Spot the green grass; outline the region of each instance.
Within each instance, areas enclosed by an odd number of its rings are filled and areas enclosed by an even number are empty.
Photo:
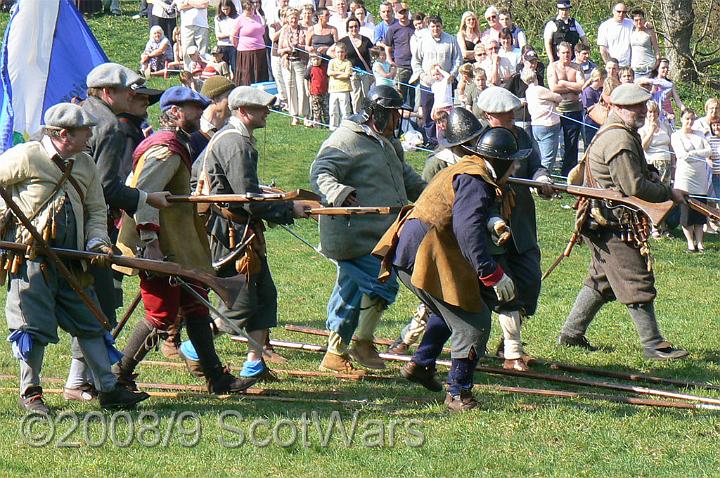
[[[194,411],[202,422],[202,438],[196,447],[183,447],[176,432],[166,446],[145,447],[137,443],[126,448],[109,444],[99,447],[57,448],[57,438],[47,447],[33,448],[25,443],[18,427],[23,415],[16,405],[16,393],[0,392],[0,473],[4,476],[106,476],[433,476],[718,476],[720,464],[716,447],[720,424],[715,413],[665,410],[585,400],[549,399],[490,392],[478,392],[481,408],[465,415],[449,415],[442,406],[442,397],[401,381],[350,382],[324,378],[288,378],[265,387],[292,390],[294,396],[308,399],[303,403],[286,403],[243,399],[219,400],[211,398],[152,398],[131,415],[137,418],[143,410],[161,415],[160,432],[167,432],[173,412]],[[692,351],[690,360],[668,364],[643,361],[635,331],[624,308],[616,304],[605,306],[588,333],[590,341],[607,349],[592,355],[556,346],[554,341],[581,285],[588,262],[587,248],[580,247],[544,282],[539,311],[523,328],[529,354],[558,361],[622,370],[636,369],[661,376],[720,383],[718,379],[717,287],[720,246],[715,237],[710,237],[705,255],[684,255],[685,244],[681,238],[653,243],[659,293],[657,308],[661,329],[669,340]],[[238,410],[245,418],[233,423],[246,431],[254,418],[265,417],[273,424],[286,417],[298,424],[303,413],[319,412],[325,427],[335,409],[349,421],[354,411],[360,411],[360,432],[372,428],[372,420],[418,420],[426,442],[419,448],[404,445],[402,432],[396,445],[366,449],[358,441],[348,447],[336,437],[323,449],[312,425],[309,434],[310,445],[226,448],[218,446],[218,436],[235,439],[217,424],[225,410]],[[279,293],[279,323],[324,327],[326,302],[336,277],[334,266],[278,227],[267,231],[269,258]],[[272,114],[267,128],[258,134],[261,178],[286,188],[307,187],[309,166],[328,132],[288,126],[288,118]],[[89,21],[112,59],[132,67],[145,41],[144,23],[127,18],[102,17]],[[573,225],[573,212],[559,207],[572,201],[568,198],[536,202],[544,269],[564,247]],[[418,301],[403,288],[396,302],[384,316],[377,336],[395,338]],[[60,344],[46,349],[45,377],[65,377],[69,360],[69,339],[64,334]],[[199,384],[182,369],[140,366],[142,381]],[[321,356],[305,352],[280,351],[290,362],[282,367],[315,371]],[[477,383],[572,389],[534,381],[476,374]],[[224,337],[216,341],[221,358],[237,366],[242,362],[245,348]],[[0,340],[0,374],[16,375],[18,368],[7,343]],[[53,394],[48,399],[49,405],[85,416],[96,407],[66,402]],[[322,339],[286,332],[280,327],[273,332],[274,338],[322,344]],[[312,243],[319,241],[315,222],[303,221],[293,228]],[[330,397],[331,390],[369,401],[329,404],[313,399]],[[125,281],[127,303],[137,293],[137,281]],[[416,405],[398,400],[403,397],[429,398],[437,400]],[[408,160],[419,170],[425,157],[413,153]],[[493,350],[500,333],[495,325],[489,345]],[[0,387],[16,387],[17,380],[0,380]],[[69,420],[58,424],[58,433],[71,429]],[[100,427],[93,424],[90,437],[99,439]],[[82,441],[82,426],[68,441]],[[391,364],[385,375],[397,376],[397,365]],[[124,2],[125,10],[132,12],[135,2]],[[160,354],[152,353],[149,359],[162,360]],[[126,332],[141,316],[137,312]],[[720,394],[696,391],[716,398]],[[127,334],[118,341],[124,346]]]

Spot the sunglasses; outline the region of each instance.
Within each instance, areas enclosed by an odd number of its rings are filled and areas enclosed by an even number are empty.
[[[492,15],[487,17],[486,16],[486,20],[492,20],[497,19],[497,16],[496,15]]]
[[[615,13],[623,14],[627,14],[627,10],[615,10]]]
[[[487,48],[486,49],[486,50],[493,51],[498,51],[499,49],[499,47],[489,47]]]

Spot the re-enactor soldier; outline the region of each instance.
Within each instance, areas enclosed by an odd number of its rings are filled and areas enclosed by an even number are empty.
[[[519,150],[514,135],[506,128],[488,128],[477,138],[452,147],[462,160],[438,173],[411,209],[404,211],[374,249],[373,254],[383,258],[382,278],[388,277],[392,266],[400,279],[431,311],[431,316],[443,321],[451,332],[451,367],[448,377],[448,389],[445,403],[451,411],[464,411],[476,407],[477,403],[472,394],[474,369],[480,356],[484,353],[490,329],[491,308],[510,301],[516,296],[513,280],[505,273],[502,266],[492,258],[487,248],[487,225],[497,201],[502,203],[499,209],[508,210],[512,198],[503,194],[501,185],[509,175],[515,160],[527,157],[531,150]],[[433,380],[430,372],[426,377],[428,382]]]
[[[91,157],[84,153],[96,119],[75,104],[61,103],[48,109],[44,115],[45,123],[41,139],[18,145],[0,156],[0,183],[8,189],[13,199],[51,246],[111,253],[112,249],[106,226],[106,211],[98,171]],[[40,375],[46,345],[59,342],[57,331],[58,326],[77,339],[78,347],[95,378],[95,386],[99,392],[99,403],[102,408],[131,407],[150,396],[144,393],[133,393],[119,386],[111,370],[110,355],[112,340],[95,316],[59,272],[56,264],[42,256],[24,258],[16,257],[10,262],[9,289],[6,304],[6,316],[14,354],[20,361],[20,405],[28,410],[48,413],[49,409],[43,402]],[[22,226],[13,222],[4,234],[6,240],[31,244],[31,234]],[[86,274],[84,263],[69,260],[64,263],[79,280]],[[94,291],[89,285],[82,291],[93,300],[97,301]],[[8,263],[9,258],[3,257],[3,265]]]
[[[300,201],[274,202],[237,203],[224,207],[212,205],[207,226],[213,263],[227,262],[217,270],[220,277],[231,277],[240,273],[248,277],[248,287],[242,289],[231,308],[221,302],[218,308],[227,318],[236,322],[236,326],[243,328],[256,343],[248,345],[248,354],[241,373],[242,377],[264,377],[268,371],[259,346],[265,344],[270,328],[277,326],[277,291],[267,262],[263,220],[278,224],[292,224],[294,218],[308,218],[304,203]],[[249,86],[239,86],[231,92],[228,100],[231,116],[227,125],[215,133],[204,153],[193,168],[193,176],[197,178],[197,192],[201,194],[235,194],[262,193],[257,172],[259,158],[254,131],[265,127],[270,107],[277,101],[275,96]],[[226,333],[236,332],[224,322],[215,321],[219,330]],[[226,261],[229,256],[247,243],[245,250],[236,260]],[[191,354],[186,343],[180,348],[184,355]]]
[[[119,382],[131,389],[136,389],[134,369],[158,341],[158,331],[165,331],[177,318],[178,312],[184,316],[188,336],[198,356],[209,392],[219,394],[243,391],[256,381],[251,379],[238,379],[226,371],[215,351],[207,304],[199,301],[187,291],[173,282],[170,277],[141,274],[140,285],[145,311],[145,320],[140,321],[133,331],[123,352],[124,356],[116,370]],[[169,190],[172,194],[186,195],[190,193],[191,160],[188,146],[189,134],[198,129],[200,117],[209,100],[186,87],[174,86],[163,92],[160,102],[162,129],[139,144],[133,157],[134,164],[130,185],[149,191]],[[203,223],[193,203],[178,203],[160,211],[147,205],[140,207],[132,217],[124,213],[117,245],[125,255],[139,254],[146,259],[174,261],[187,269],[213,273],[208,242]],[[207,290],[199,284],[193,283],[198,293],[207,299]]]
[[[400,110],[406,108],[398,91],[388,85],[372,86],[362,112],[344,120],[341,125],[323,144],[311,169],[311,183],[314,190],[322,195],[324,203],[331,206],[403,206],[420,195],[426,183],[405,161],[401,144],[396,138],[401,119]],[[373,343],[374,331],[385,308],[395,300],[399,285],[393,276],[385,285],[377,281],[380,262],[369,253],[393,221],[391,215],[362,215],[343,218],[320,216],[319,222],[322,253],[338,262],[337,281],[329,301],[327,327],[330,332],[327,351],[320,365],[321,370],[348,373],[357,373],[350,362],[348,352],[365,368],[385,368]],[[359,340],[347,351],[354,333]]]
[[[687,351],[673,347],[660,333],[655,314],[654,303],[656,292],[647,243],[649,228],[646,218],[623,208],[608,209],[603,202],[580,210],[587,214],[582,232],[583,239],[590,249],[591,257],[588,276],[563,327],[558,340],[560,344],[581,347],[590,351],[598,350],[585,338],[585,333],[597,313],[606,302],[616,300],[627,306],[640,338],[645,358],[659,360],[678,359],[688,355]],[[598,132],[588,152],[584,175],[585,186],[616,190],[649,202],[663,202],[671,199],[678,203],[684,202],[686,192],[664,185],[648,167],[637,130],[644,125],[650,93],[637,85],[625,84],[614,89],[611,97],[612,109],[607,121]]]

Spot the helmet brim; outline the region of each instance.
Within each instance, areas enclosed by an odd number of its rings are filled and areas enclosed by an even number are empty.
[[[439,148],[445,149],[461,145],[467,143],[467,142],[477,138],[483,131],[482,129],[478,129],[475,133],[461,141],[450,142],[444,137],[439,140],[438,143]]]

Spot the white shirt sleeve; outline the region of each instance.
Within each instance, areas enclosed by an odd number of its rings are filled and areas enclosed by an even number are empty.
[[[606,28],[607,30],[607,25],[605,22],[600,25],[598,30],[597,45],[600,46],[608,47],[608,42]]]

